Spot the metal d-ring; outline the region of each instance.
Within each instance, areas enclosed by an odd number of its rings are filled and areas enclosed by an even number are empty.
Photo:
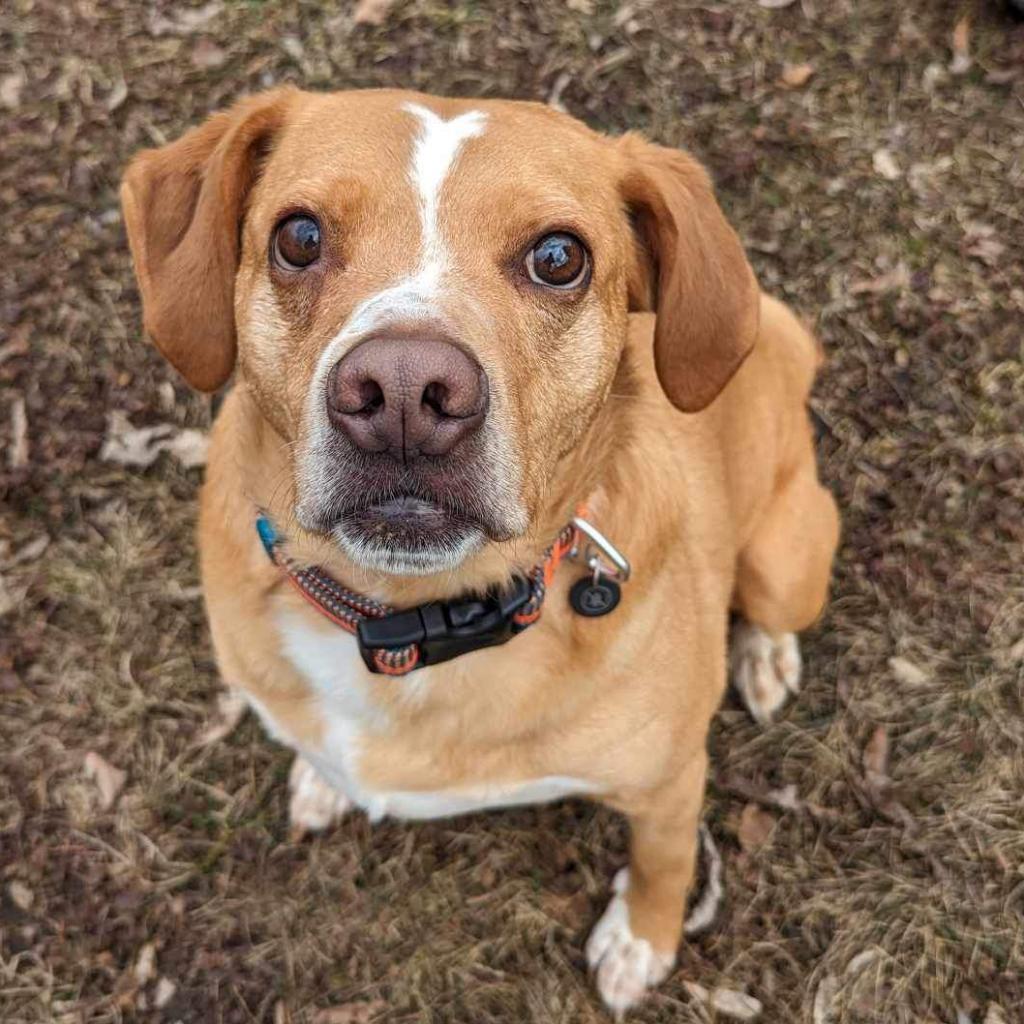
[[[591,545],[604,555],[615,569],[620,581],[624,582],[629,579],[631,568],[628,560],[600,531],[589,522],[581,517],[573,517],[572,524],[577,530],[586,537],[589,543],[587,547]],[[586,563],[594,572],[595,583],[602,572],[599,557],[592,555],[588,549],[584,554]]]

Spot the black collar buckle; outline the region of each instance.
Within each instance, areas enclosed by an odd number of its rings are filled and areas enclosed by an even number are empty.
[[[358,646],[364,662],[373,673],[379,671],[374,659],[375,650],[400,648],[415,644],[419,646],[420,654],[417,667],[437,664],[478,649],[503,644],[520,631],[512,617],[530,600],[533,585],[524,577],[516,576],[506,588],[489,590],[483,597],[440,602],[432,602],[377,618],[362,619],[357,626]]]

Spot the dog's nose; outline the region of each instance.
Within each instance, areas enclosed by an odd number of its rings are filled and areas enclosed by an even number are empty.
[[[332,424],[347,435],[358,448],[369,453],[386,453],[404,462],[423,456],[446,456],[461,440],[480,428],[487,412],[488,394],[486,374],[478,362],[456,345],[441,339],[414,340],[391,338],[377,338],[364,342],[343,357],[330,371],[327,386],[327,413]]]

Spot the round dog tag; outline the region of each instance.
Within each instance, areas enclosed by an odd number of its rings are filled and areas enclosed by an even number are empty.
[[[595,580],[589,576],[577,581],[570,589],[569,597],[571,606],[575,612],[586,617],[598,617],[609,613],[618,605],[621,595],[620,585],[610,578],[600,577]]]

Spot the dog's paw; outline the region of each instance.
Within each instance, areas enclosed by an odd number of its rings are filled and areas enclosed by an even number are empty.
[[[350,801],[321,778],[312,766],[302,756],[296,756],[292,766],[289,781],[290,796],[289,807],[289,819],[293,836],[299,838],[307,832],[322,831],[343,815],[350,808]]]
[[[634,936],[630,928],[628,907],[625,897],[629,882],[628,869],[622,868],[613,881],[613,896],[604,913],[591,932],[586,945],[586,954],[589,968],[596,971],[596,985],[603,1002],[618,1020],[630,1009],[642,1000],[648,990],[663,981],[675,963],[675,955],[656,952],[647,940]]]
[[[731,640],[730,657],[732,682],[753,718],[761,725],[767,725],[789,697],[799,692],[802,666],[797,636],[791,633],[783,634],[776,640],[758,626],[745,622],[739,622],[734,627]]]

